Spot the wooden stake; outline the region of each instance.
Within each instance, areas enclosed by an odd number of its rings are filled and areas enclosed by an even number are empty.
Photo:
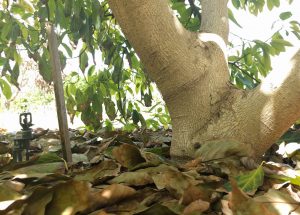
[[[67,163],[72,163],[72,156],[70,143],[68,126],[66,110],[64,96],[63,81],[62,83],[61,68],[60,59],[58,49],[57,37],[54,30],[54,26],[48,22],[46,26],[46,29],[48,37],[48,42],[51,62],[52,70],[52,75],[54,84],[54,88],[56,104],[58,121],[61,140],[62,146],[63,156]]]

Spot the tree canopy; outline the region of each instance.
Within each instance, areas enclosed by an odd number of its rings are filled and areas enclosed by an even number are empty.
[[[46,22],[51,22],[56,26],[59,43],[60,56],[63,69],[70,59],[78,59],[79,71],[72,71],[65,79],[65,93],[68,113],[72,117],[79,115],[84,123],[93,130],[105,126],[112,127],[111,121],[116,120],[123,124],[125,129],[132,130],[138,126],[156,129],[161,125],[167,126],[170,122],[168,111],[163,102],[159,100],[153,99],[153,91],[155,87],[128,41],[123,34],[106,0],[87,0],[83,1],[77,0],[54,0],[28,1],[24,0],[10,1],[3,1],[0,13],[0,67],[1,71],[0,86],[3,95],[8,99],[12,96],[11,84],[18,88],[18,81],[24,53],[38,64],[39,72],[47,83],[51,83],[51,68],[47,43],[45,27]],[[278,55],[292,44],[285,39],[285,35],[292,34],[300,40],[300,22],[291,19],[292,14],[288,11],[283,11],[279,18],[289,26],[287,29],[281,29],[277,31],[267,40],[242,41],[242,46],[237,47],[229,41],[229,49],[235,50],[233,55],[228,56],[228,63],[230,70],[230,79],[233,84],[242,89],[252,89],[260,83],[260,78],[266,76],[272,68],[271,57]],[[201,8],[199,0],[171,0],[170,5],[176,15],[185,28],[191,31],[199,31],[201,23]],[[264,11],[280,7],[280,0],[231,0],[235,9],[247,11],[254,15],[258,14]],[[239,20],[235,18],[234,13],[229,9],[229,19],[236,25],[240,27]],[[104,113],[108,116],[109,120],[103,120]],[[99,62],[105,62],[100,66]],[[150,113],[151,117],[147,117]]]

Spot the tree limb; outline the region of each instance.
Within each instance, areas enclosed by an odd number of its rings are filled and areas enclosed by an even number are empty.
[[[152,80],[156,82],[162,94],[165,99],[176,91],[181,87],[185,86],[194,81],[204,74],[205,68],[209,62],[206,47],[199,39],[196,33],[189,32],[180,23],[169,6],[168,0],[128,0],[124,1],[116,0],[109,0],[109,4],[126,37],[134,48],[144,65]],[[194,59],[192,63],[190,59]]]
[[[233,139],[252,148],[251,154],[249,150],[249,156],[257,157],[261,157],[265,151],[281,137],[295,121],[300,118],[300,90],[299,86],[300,80],[300,49],[289,62],[286,62],[286,72],[278,69],[271,72],[254,90],[244,91],[232,89],[231,99],[227,99],[228,103],[228,107],[224,109],[218,121],[208,126],[205,134],[198,137],[198,139],[207,140],[217,137],[217,139]],[[220,127],[227,131],[220,134]]]
[[[200,30],[201,31],[209,33],[214,33],[222,37],[226,44],[228,41],[229,28],[228,19],[228,11],[227,6],[228,0],[201,0],[202,12],[201,16],[202,18]]]
[[[290,61],[286,62],[286,71],[281,71],[279,68],[271,72],[254,91],[250,91],[246,102],[241,102],[242,106],[240,110],[242,115],[246,116],[245,121],[250,121],[257,120],[259,123],[256,134],[250,134],[250,136],[257,135],[256,139],[258,143],[252,143],[256,149],[257,153],[263,154],[270,146],[274,142],[283,135],[294,122],[300,118],[300,89],[299,85],[300,81],[300,50],[299,50]],[[245,128],[246,131],[251,125],[249,124]]]

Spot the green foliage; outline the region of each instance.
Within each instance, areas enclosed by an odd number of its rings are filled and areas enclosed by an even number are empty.
[[[18,79],[22,62],[21,50],[25,50],[28,56],[37,62],[40,73],[49,84],[52,80],[51,70],[45,25],[48,20],[55,24],[58,34],[61,65],[64,68],[68,59],[78,59],[78,69],[68,75],[65,81],[65,93],[68,113],[71,117],[80,116],[83,122],[91,129],[97,129],[105,126],[112,128],[113,122],[118,122],[122,124],[125,130],[131,130],[138,127],[158,129],[160,125],[167,126],[171,121],[167,110],[162,102],[156,99],[154,87],[134,51],[120,30],[106,0],[52,0],[40,1],[36,0],[30,1],[18,0],[14,1],[3,1],[0,13],[0,68],[1,72],[0,87],[1,91],[8,100],[11,96],[11,90],[7,82],[18,87]],[[284,39],[284,34],[292,33],[300,40],[300,27],[299,23],[290,19],[292,15],[289,11],[284,11],[279,17],[284,23],[289,23],[290,28],[285,31],[278,31],[267,41],[244,41],[242,48],[237,48],[230,44],[236,51],[235,55],[229,56],[229,65],[231,72],[231,81],[241,88],[252,88],[259,84],[259,78],[266,76],[271,69],[271,57],[285,51],[286,47],[292,45]],[[201,9],[199,0],[171,0],[170,4],[180,21],[188,30],[199,31],[201,23]],[[280,0],[231,0],[234,7],[238,9],[246,10],[255,15],[262,11],[265,6],[270,10],[280,6]],[[229,9],[229,17],[231,21],[240,26],[232,11]],[[101,60],[104,65],[97,65]]]
[[[251,192],[256,191],[258,187],[262,185],[264,181],[264,171],[262,166],[260,165],[258,168],[247,173],[235,177],[235,179],[237,182],[239,188],[245,192]],[[228,182],[225,186],[228,191],[231,191],[231,186]]]
[[[12,93],[11,88],[6,80],[2,78],[0,78],[0,88],[3,94],[6,98],[6,99],[10,99],[12,95]]]
[[[252,89],[260,83],[259,77],[264,77],[272,70],[271,61],[271,57],[278,55],[286,50],[286,47],[292,46],[289,42],[285,40],[281,33],[277,31],[268,41],[255,40],[243,44],[241,51],[237,51],[236,55],[229,56],[228,60],[231,71],[231,80],[234,84],[240,88],[245,88]]]

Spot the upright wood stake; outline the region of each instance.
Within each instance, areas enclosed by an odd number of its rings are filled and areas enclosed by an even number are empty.
[[[71,151],[69,135],[67,119],[65,103],[64,96],[63,84],[61,74],[61,67],[59,54],[58,50],[57,37],[55,33],[53,25],[51,23],[47,23],[46,27],[48,38],[48,42],[50,54],[51,63],[52,67],[52,75],[54,84],[54,88],[56,104],[58,121],[61,140],[62,146],[63,156],[67,163],[72,163],[72,155]]]

